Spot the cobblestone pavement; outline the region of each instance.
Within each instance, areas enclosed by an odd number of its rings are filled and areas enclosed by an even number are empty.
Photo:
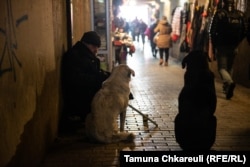
[[[183,85],[183,75],[185,71],[181,68],[180,63],[176,62],[174,58],[170,58],[169,66],[158,66],[159,59],[156,59],[151,56],[148,42],[144,49],[138,44],[136,44],[137,51],[132,57],[128,57],[127,64],[135,70],[135,77],[133,77],[130,84],[135,99],[130,101],[131,105],[147,115],[152,119],[157,122],[158,127],[149,121],[145,122],[140,114],[128,106],[127,110],[126,125],[125,130],[136,133],[136,138],[134,143],[98,144],[91,144],[85,141],[82,131],[72,136],[65,136],[59,137],[48,153],[40,167],[61,166],[119,166],[119,150],[125,150],[148,151],[172,151],[181,150],[178,144],[175,140],[174,125],[174,119],[178,111],[178,103],[177,99],[180,91]],[[224,151],[250,150],[250,89],[239,85],[236,86],[234,96],[231,100],[226,100],[225,96],[222,92],[222,87],[220,79],[216,77],[217,105],[215,115],[217,118],[217,131],[216,140],[212,148],[213,150]]]

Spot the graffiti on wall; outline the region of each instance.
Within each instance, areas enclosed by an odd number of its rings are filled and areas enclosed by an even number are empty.
[[[15,20],[14,21],[12,6],[11,0],[6,0],[6,7],[7,11],[4,26],[6,27],[0,27],[0,35],[2,34],[4,37],[3,45],[3,49],[0,56],[0,77],[2,77],[5,73],[10,72],[12,72],[14,81],[16,81],[16,65],[17,63],[18,67],[22,67],[22,63],[21,62],[18,58],[16,54],[16,53],[18,46],[17,40],[16,37],[16,33],[15,31],[22,22],[28,20],[28,15],[24,15]]]

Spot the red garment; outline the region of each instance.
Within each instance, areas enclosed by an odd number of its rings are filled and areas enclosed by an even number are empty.
[[[173,34],[172,37],[172,41],[175,42],[179,39],[179,35]]]

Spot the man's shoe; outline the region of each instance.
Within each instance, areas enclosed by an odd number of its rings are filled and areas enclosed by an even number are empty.
[[[228,88],[226,94],[226,99],[229,99],[227,100],[231,99],[232,96],[233,98],[233,92],[236,85],[234,84],[236,83],[231,83]]]

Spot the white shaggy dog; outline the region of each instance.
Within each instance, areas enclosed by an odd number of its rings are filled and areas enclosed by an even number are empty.
[[[126,109],[128,105],[129,97],[130,92],[129,83],[131,79],[131,75],[135,76],[135,72],[131,68],[124,64],[114,67],[110,76],[107,80],[103,82],[102,88],[98,91],[94,97],[91,105],[92,111],[88,115],[85,122],[85,129],[86,135],[89,140],[93,142],[108,143],[112,143],[122,141],[133,141],[135,137],[133,133],[122,132],[124,130],[124,126],[126,113]],[[118,131],[117,119],[120,113],[120,128],[121,132]]]

